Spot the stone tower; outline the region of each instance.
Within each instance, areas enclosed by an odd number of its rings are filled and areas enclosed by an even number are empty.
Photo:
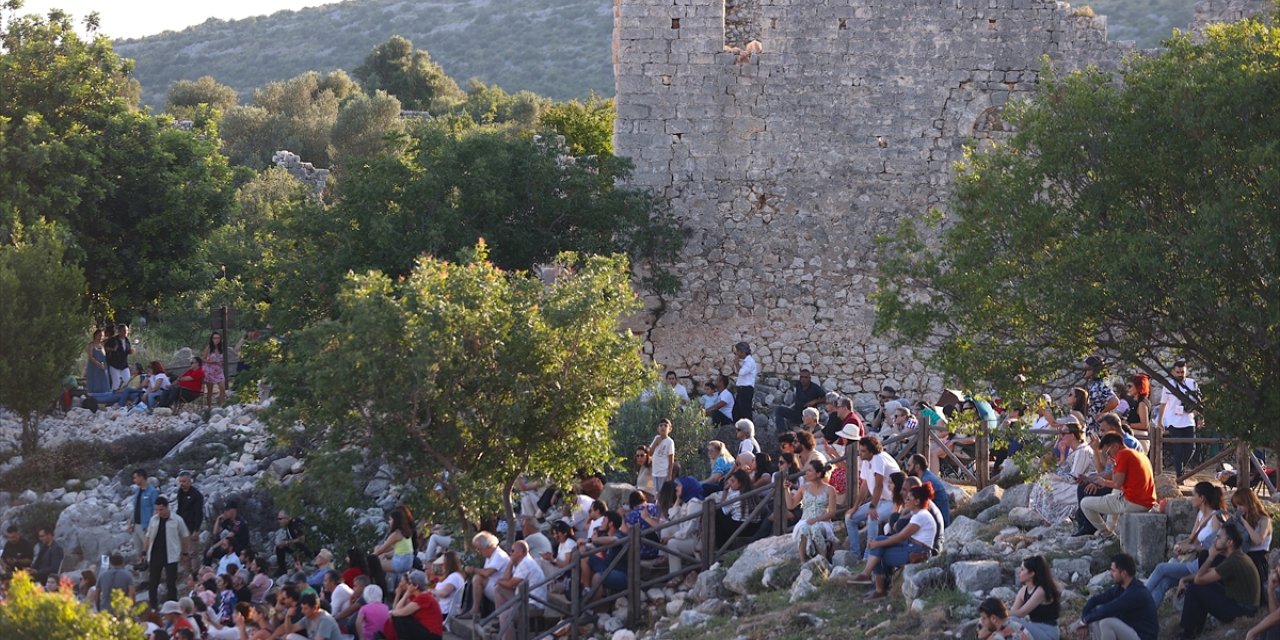
[[[636,162],[633,184],[666,196],[677,216],[693,231],[677,267],[684,285],[679,294],[652,306],[647,345],[659,364],[700,380],[712,371],[732,372],[730,345],[741,339],[754,345],[763,370],[791,374],[807,364],[823,382],[852,393],[871,391],[886,383],[915,392],[939,390],[944,382],[926,370],[910,350],[893,350],[872,335],[876,237],[908,218],[946,204],[953,166],[965,142],[1004,135],[1000,109],[1010,100],[1031,93],[1046,58],[1059,70],[1115,67],[1129,46],[1107,42],[1105,17],[1050,0],[619,0],[615,6],[614,59],[617,90],[616,150]]]

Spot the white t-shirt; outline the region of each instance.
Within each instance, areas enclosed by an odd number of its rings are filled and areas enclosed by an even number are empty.
[[[542,553],[547,552],[548,553],[552,551],[552,546],[550,541],[545,535],[540,532],[536,532],[524,538],[524,539],[529,548],[530,555],[535,558],[541,557]]]
[[[561,543],[557,551],[556,558],[556,562],[563,562],[571,558],[574,550],[578,547],[573,539],[567,539],[562,543]]]
[[[740,441],[738,455],[749,453],[754,455],[759,453],[758,442],[753,438],[747,438]]]
[[[452,605],[460,596],[465,588],[465,581],[461,573],[455,571],[452,573],[435,588],[438,593],[443,585],[451,585],[455,588],[448,596],[442,597],[437,597],[442,613],[447,616],[451,611]]]
[[[737,386],[755,386],[758,373],[758,365],[753,356],[747,355],[743,359],[739,369],[736,382]]]
[[[889,477],[893,473],[901,470],[896,460],[886,452],[882,451],[873,456],[868,465],[869,473],[866,479],[869,492],[875,490],[876,475],[882,476],[882,488],[880,500],[892,502],[893,494],[893,484]]]
[[[687,401],[690,399],[688,391],[685,386],[681,383],[677,382],[672,389],[679,399],[683,401]]]
[[[925,510],[920,510],[911,516],[910,521],[911,524],[916,524],[919,528],[910,538],[928,548],[932,548],[934,543],[937,532],[937,524],[932,514]]]
[[[718,402],[724,402],[724,404],[718,411],[723,414],[726,418],[732,419],[733,413],[734,398],[727,388],[719,392],[717,399]]]
[[[674,441],[669,437],[664,437],[655,448],[652,454],[652,477],[657,478],[670,479],[671,475],[671,462],[675,454],[674,447]],[[655,489],[660,489],[660,487],[655,487]]]
[[[499,577],[505,571],[509,562],[509,554],[499,547],[486,559],[483,569],[495,569]],[[491,578],[489,581],[490,584],[496,583],[496,579]]]
[[[350,599],[353,594],[352,588],[343,583],[339,583],[333,592],[330,599],[331,607],[333,612],[338,613],[346,609],[350,603]]]
[[[606,529],[605,525],[606,519],[602,516],[589,522],[587,527],[585,536],[582,540],[589,540],[601,534],[599,533]]]
[[[170,386],[171,382],[167,374],[162,372],[163,373],[153,374],[150,379],[150,385],[155,385],[158,381],[159,385],[158,389],[166,389]],[[148,386],[148,390],[150,390],[150,386]]]
[[[534,586],[544,581],[545,577],[541,568],[532,556],[526,556],[512,569],[512,578],[526,581],[530,589],[531,603],[541,603],[546,602],[547,594],[547,585]]]
[[[1187,412],[1180,398],[1166,387],[1162,393],[1161,401],[1162,405],[1161,424],[1166,427],[1182,428],[1193,427],[1195,423],[1193,414]],[[1192,378],[1185,378],[1181,384],[1188,391],[1194,391],[1199,388]]]
[[[570,525],[574,527],[578,536],[586,534],[588,530],[590,508],[594,502],[592,498],[584,494],[578,494],[570,515],[567,521]]]

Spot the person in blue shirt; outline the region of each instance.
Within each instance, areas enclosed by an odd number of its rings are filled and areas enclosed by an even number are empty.
[[[951,525],[950,504],[950,499],[946,483],[935,473],[928,469],[928,462],[924,455],[918,453],[911,456],[907,465],[908,474],[919,478],[924,482],[933,486],[935,498],[933,502],[938,508],[943,518],[944,525]]]
[[[135,486],[130,501],[131,508],[127,531],[132,535],[135,547],[138,551],[139,563],[138,568],[143,571],[147,564],[146,550],[144,542],[147,528],[154,512],[155,501],[159,494],[158,489],[149,483],[148,475],[146,469],[138,468],[133,471],[132,480]]]
[[[1072,626],[1074,630],[1088,626],[1091,637],[1136,638],[1140,640],[1158,640],[1159,626],[1156,606],[1144,583],[1136,578],[1137,565],[1133,557],[1123,552],[1113,557],[1110,569],[1110,575],[1115,584],[1107,590],[1088,599],[1083,610],[1079,622]]]

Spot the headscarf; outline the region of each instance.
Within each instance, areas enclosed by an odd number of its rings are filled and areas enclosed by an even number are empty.
[[[681,502],[688,502],[695,499],[701,500],[704,499],[701,482],[691,476],[683,476],[678,478],[681,488]]]

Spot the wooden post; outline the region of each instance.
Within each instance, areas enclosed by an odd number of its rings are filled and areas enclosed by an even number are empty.
[[[642,546],[642,537],[638,526],[631,534],[627,536],[628,548],[628,615],[627,626],[634,629],[638,626],[639,612],[643,594],[641,587],[642,577],[641,571],[640,554]]]
[[[1151,424],[1148,429],[1148,434],[1150,441],[1150,449],[1149,454],[1154,476],[1160,476],[1163,472],[1163,428]]]
[[[785,514],[787,510],[786,495],[786,474],[779,473],[774,475],[774,504],[773,515],[774,519],[773,534],[776,536],[780,536],[784,533],[786,520]]]
[[[976,467],[977,483],[979,490],[986,487],[990,482],[990,443],[989,441],[990,433],[987,419],[980,417],[980,425],[977,439],[976,440]]]
[[[517,625],[515,636],[520,640],[528,640],[529,636],[529,613],[530,609],[529,604],[529,580],[522,580],[519,586],[519,590],[516,596],[519,603],[515,618],[512,622]],[[501,624],[501,619],[499,615],[499,624]]]
[[[918,439],[917,452],[924,456],[927,465],[930,459],[931,438],[932,426],[925,423],[922,415],[920,424],[918,427]]]
[[[572,554],[571,578],[570,595],[570,640],[579,640],[578,621],[582,614],[581,590],[581,553],[579,548],[575,547]]]
[[[702,570],[706,572],[715,561],[716,546],[715,541],[715,526],[716,520],[714,516],[716,507],[714,498],[708,498],[702,502]]]
[[[1241,441],[1237,443],[1236,459],[1237,457],[1237,489],[1250,486],[1250,482],[1253,468],[1251,457],[1251,451],[1247,443]]]

